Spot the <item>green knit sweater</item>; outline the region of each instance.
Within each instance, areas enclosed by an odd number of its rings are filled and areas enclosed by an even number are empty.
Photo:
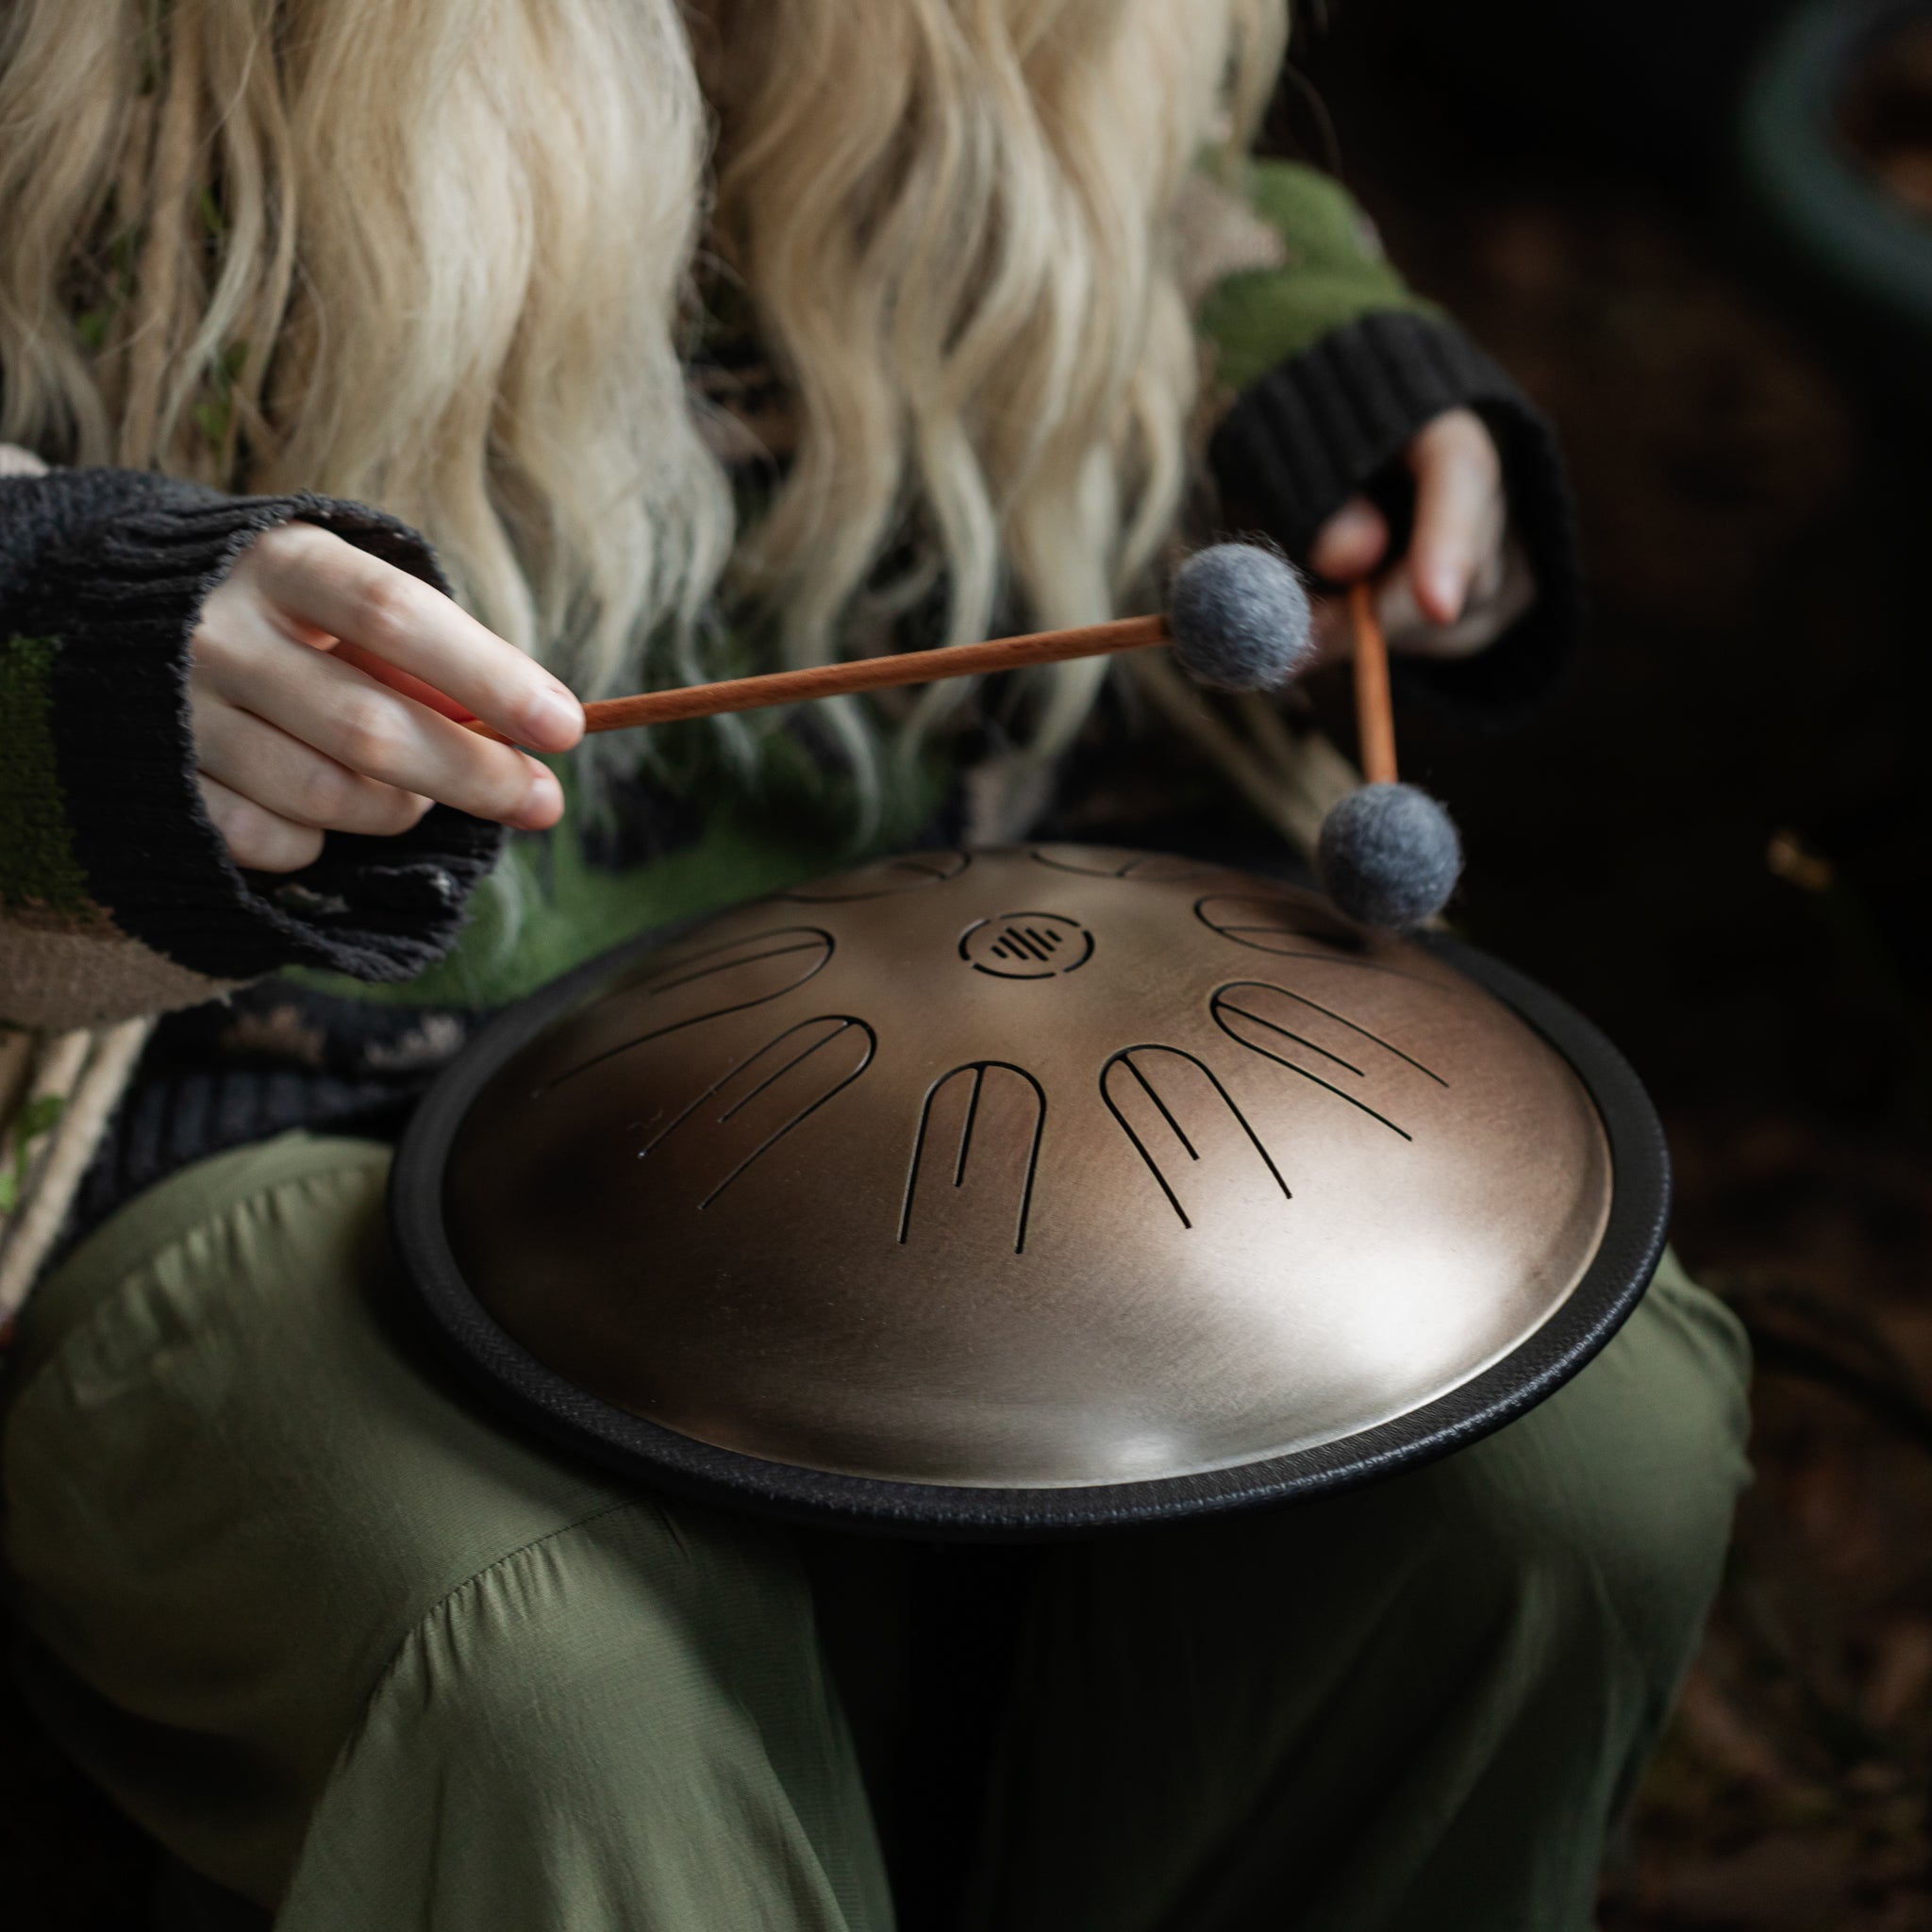
[[[330,835],[321,858],[299,874],[274,877],[237,871],[199,804],[186,681],[189,642],[204,600],[253,536],[289,519],[308,519],[440,585],[430,546],[379,510],[315,497],[233,498],[150,474],[58,469],[43,477],[0,479],[0,1022],[52,1030],[168,1011],[95,1165],[94,1209],[200,1153],[298,1124],[361,1120],[406,1098],[460,1040],[469,1020],[644,926],[791,883],[854,853],[850,805],[804,730],[775,724],[751,774],[706,767],[701,784],[676,781],[677,745],[602,816],[573,811],[558,833],[517,840],[494,887],[478,891],[501,857],[498,831],[442,807],[393,839]],[[1203,178],[1184,226],[1216,422],[1209,462],[1231,525],[1266,534],[1297,558],[1343,498],[1388,469],[1424,422],[1459,404],[1483,410],[1502,449],[1514,513],[1543,592],[1532,617],[1474,661],[1416,673],[1438,699],[1489,716],[1529,703],[1553,677],[1574,629],[1575,572],[1564,490],[1547,426],[1501,374],[1434,309],[1407,291],[1351,200],[1328,178],[1297,164],[1253,162],[1236,192]],[[867,842],[877,850],[958,829],[960,741],[906,781]],[[757,348],[725,344],[737,378]]]

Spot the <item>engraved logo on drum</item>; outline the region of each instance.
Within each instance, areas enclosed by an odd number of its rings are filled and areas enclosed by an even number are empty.
[[[959,956],[978,972],[1004,978],[1037,979],[1062,975],[1077,969],[1091,957],[1094,946],[1093,935],[1078,922],[1063,915],[1038,911],[1018,911],[977,922],[966,930],[959,942]]]

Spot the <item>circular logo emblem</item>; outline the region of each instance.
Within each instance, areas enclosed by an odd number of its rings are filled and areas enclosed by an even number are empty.
[[[1093,952],[1093,935],[1076,920],[1060,915],[1036,911],[1018,911],[981,921],[969,928],[959,941],[959,956],[977,971],[996,976],[1034,980],[1067,974],[1085,964]]]

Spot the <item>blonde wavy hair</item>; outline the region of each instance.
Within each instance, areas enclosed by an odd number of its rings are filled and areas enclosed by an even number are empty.
[[[1205,151],[1244,148],[1286,44],[1287,0],[0,0],[0,436],[60,460],[153,467],[242,491],[311,489],[382,505],[426,530],[473,609],[589,694],[711,670],[720,610],[756,604],[778,656],[796,664],[879,647],[893,614],[937,591],[949,641],[983,635],[998,620],[1045,625],[1096,621],[1140,586],[1181,505],[1196,363],[1176,268],[1175,197]],[[694,289],[738,282],[794,405],[795,442],[776,493],[747,531],[685,366],[703,321]],[[1042,757],[1077,728],[1102,671],[1091,662],[1046,673],[1024,729]],[[834,715],[856,771],[876,778],[874,729],[857,708]],[[901,725],[914,741],[944,699],[927,698]]]

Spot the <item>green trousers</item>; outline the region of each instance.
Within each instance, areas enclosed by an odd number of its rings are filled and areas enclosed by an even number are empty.
[[[296,1136],[206,1162],[136,1201],[76,1252],[36,1297],[5,1381],[6,1548],[35,1705],[96,1781],[182,1861],[273,1910],[279,1932],[879,1932],[894,1921],[865,1766],[829,1667],[828,1603],[861,1601],[880,1551],[641,1492],[523,1440],[422,1366],[399,1333],[380,1210],[388,1155],[375,1144]],[[1456,1457],[1358,1492],[1268,1514],[1058,1546],[1035,1558],[1010,1698],[955,1890],[986,1932],[1581,1932],[1607,1832],[1654,1741],[1714,1590],[1743,1464],[1745,1351],[1728,1314],[1668,1264],[1625,1328],[1592,1365],[1534,1413]]]

